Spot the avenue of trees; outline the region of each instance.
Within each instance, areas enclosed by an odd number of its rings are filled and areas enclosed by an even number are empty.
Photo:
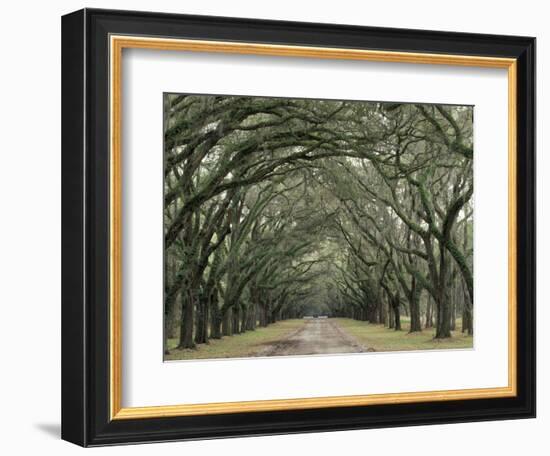
[[[165,95],[164,206],[165,264],[165,339],[177,339],[179,348],[192,348],[211,339],[237,334],[281,320],[319,313],[368,321],[400,330],[404,314],[410,321],[410,332],[432,330],[435,338],[449,338],[453,329],[473,334],[473,108],[458,106],[175,94]]]

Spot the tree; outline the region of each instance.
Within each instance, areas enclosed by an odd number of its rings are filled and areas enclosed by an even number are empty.
[[[165,99],[165,184],[164,205],[166,264],[165,277],[165,318],[167,335],[179,326],[179,349],[190,349],[211,339],[236,334],[286,318],[295,318],[318,310],[402,329],[401,312],[410,317],[409,332],[430,328],[435,315],[435,338],[449,338],[456,313],[461,311],[463,331],[473,332],[472,215],[473,176],[472,113],[471,107],[220,96],[167,95]]]

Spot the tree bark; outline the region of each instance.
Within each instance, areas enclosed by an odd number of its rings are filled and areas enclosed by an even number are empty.
[[[228,309],[227,308],[222,316],[222,335],[225,336],[231,336],[232,334],[231,318],[232,310],[233,309],[229,308]]]
[[[208,343],[208,303],[206,298],[200,294],[197,300],[196,312],[196,316],[195,343],[199,344]]]
[[[396,306],[395,303],[393,309],[393,310],[395,322],[394,329],[397,331],[401,331],[402,327],[401,326],[400,314],[399,301]]]
[[[410,318],[410,327],[409,332],[418,332],[422,331],[422,328],[420,316],[420,306],[419,302],[420,294],[417,285],[415,277],[413,277],[411,281],[411,285],[409,302]]]
[[[194,290],[189,287],[182,295],[182,321],[180,327],[180,342],[178,348],[185,349],[195,348],[195,343],[193,339],[194,313],[195,301]]]
[[[215,339],[219,339],[222,337],[221,332],[221,324],[222,318],[218,306],[217,293],[211,297],[210,302],[210,320],[211,324],[210,331],[210,338]]]
[[[232,308],[232,330],[233,334],[240,334],[241,330],[240,329],[240,309],[238,305],[234,305]]]
[[[427,329],[432,328],[434,324],[433,317],[433,304],[431,294],[428,293],[427,299],[426,310],[426,317],[425,328]]]
[[[439,253],[440,255],[439,280],[438,286],[436,290],[436,297],[437,295],[436,303],[438,310],[438,317],[435,338],[439,339],[451,337],[450,322],[450,308],[447,289],[447,265],[446,256],[447,252],[445,247],[440,243]]]

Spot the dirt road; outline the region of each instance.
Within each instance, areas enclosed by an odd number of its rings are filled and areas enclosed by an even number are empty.
[[[261,356],[274,356],[297,355],[348,353],[358,353],[366,350],[352,337],[346,333],[339,327],[337,323],[328,319],[319,318],[315,319],[306,320],[303,327],[281,340],[274,343],[267,347],[262,351]]]

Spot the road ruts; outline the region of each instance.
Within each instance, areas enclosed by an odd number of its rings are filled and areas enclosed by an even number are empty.
[[[358,353],[366,350],[334,322],[329,319],[316,319],[306,320],[304,327],[285,338],[272,344],[268,349],[263,351],[262,356],[277,356],[300,355],[350,353]]]

